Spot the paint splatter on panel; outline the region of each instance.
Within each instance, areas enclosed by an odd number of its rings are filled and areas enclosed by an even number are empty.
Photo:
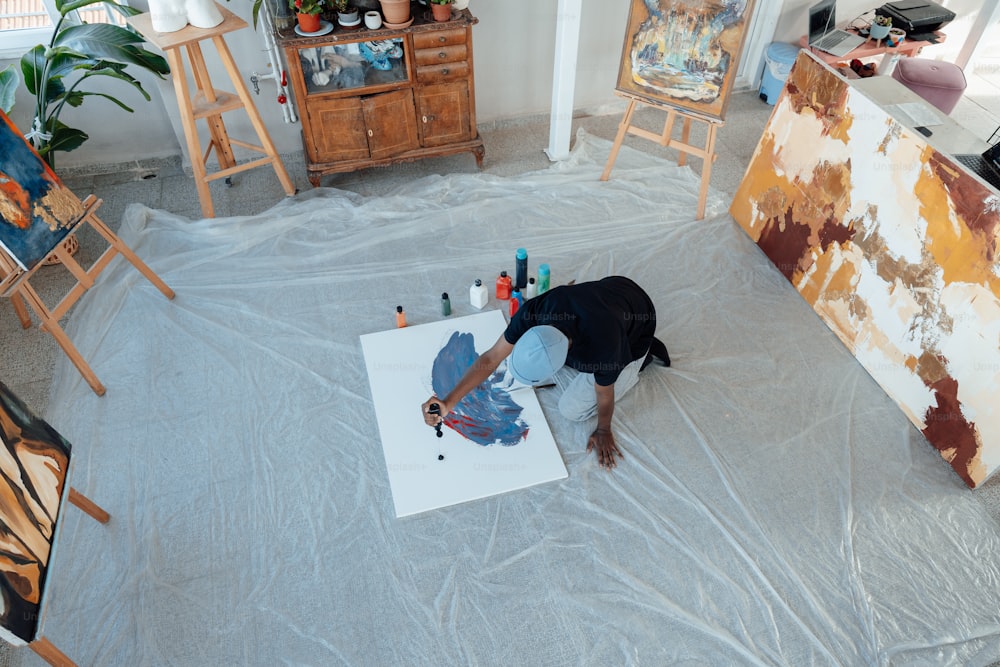
[[[527,437],[529,426],[521,418],[522,408],[513,399],[503,383],[505,374],[502,366],[485,381],[466,395],[444,420],[445,425],[477,444],[484,445],[499,444],[505,446],[517,445]],[[432,367],[432,387],[436,396],[444,396],[455,387],[463,375],[480,357],[475,350],[474,334],[463,332],[453,332],[435,358]]]
[[[1000,221],[1000,197],[898,122],[805,51],[800,54],[729,210],[736,220],[971,488],[979,485],[1000,466],[1000,358],[1000,270],[997,265],[996,236]]]

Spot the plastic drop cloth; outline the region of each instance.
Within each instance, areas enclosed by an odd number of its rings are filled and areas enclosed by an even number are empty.
[[[119,259],[71,316],[70,334],[109,390],[98,398],[64,359],[57,370],[47,419],[74,444],[73,485],[113,514],[105,527],[76,511],[66,511],[50,581],[44,634],[81,665],[849,665],[984,665],[1000,657],[1000,530],[967,488],[726,213],[728,202],[713,192],[706,221],[694,221],[699,179],[689,170],[625,147],[607,184],[598,181],[610,144],[582,135],[570,161],[512,179],[470,174],[423,178],[379,199],[328,189],[307,192],[257,216],[192,221],[133,205],[120,234],[178,293],[172,303]],[[573,424],[559,418],[555,390],[539,390],[540,401],[568,469],[569,479],[396,520],[358,336],[393,327],[395,306],[403,303],[411,324],[437,320],[441,291],[453,294],[453,316],[474,313],[464,296],[475,277],[489,283],[526,246],[532,268],[548,261],[555,284],[622,273],[642,284],[653,297],[673,368],[650,367],[615,412],[614,430],[625,460],[609,474],[584,447],[593,423]]]

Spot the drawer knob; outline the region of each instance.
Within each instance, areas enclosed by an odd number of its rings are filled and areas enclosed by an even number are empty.
[[[442,68],[441,72],[443,76],[444,75],[448,75],[450,72],[449,68]]]
[[[439,36],[438,41],[442,43],[443,43],[446,41],[446,37],[442,35],[443,36]]]
[[[373,132],[370,128],[368,131],[368,135],[369,137],[373,137]]]
[[[443,52],[439,52],[439,58],[443,59],[447,57],[447,53],[442,51]]]

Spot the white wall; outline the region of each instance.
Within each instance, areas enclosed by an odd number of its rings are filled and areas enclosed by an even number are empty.
[[[497,120],[547,113],[550,108],[557,4],[554,0],[471,0],[470,9],[480,22],[474,29],[477,116],[481,125]],[[87,132],[91,137],[79,150],[57,156],[60,166],[112,163],[182,153],[180,127],[172,83],[143,75],[142,79],[154,98],[149,104],[129,87],[115,81],[115,94],[137,111],[132,115],[99,98],[88,99],[82,107],[64,112],[64,121]],[[584,0],[575,101],[576,109],[621,109],[614,88],[630,0]],[[272,81],[262,81],[257,106],[280,153],[301,149],[300,125],[285,123]],[[261,37],[252,27],[226,35],[227,42],[247,82],[252,71],[268,72],[268,61]],[[806,31],[806,10],[816,0],[784,0],[774,39],[795,42]],[[216,89],[233,90],[208,41],[202,44]],[[223,116],[232,136],[253,141],[254,133],[240,111]],[[840,0],[837,13],[842,22],[867,11],[874,5],[863,0]],[[20,127],[27,127],[31,116],[30,99],[21,89],[12,117]],[[221,5],[250,21],[251,0],[231,0]],[[955,12],[966,5],[976,7],[980,0],[949,0]],[[969,19],[955,22],[968,28]],[[141,7],[145,0],[137,0],[132,4]]]

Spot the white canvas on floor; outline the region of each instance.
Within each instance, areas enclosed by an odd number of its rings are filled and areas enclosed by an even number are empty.
[[[444,425],[441,438],[423,420],[420,407],[433,393],[432,370],[436,357],[453,341],[454,334],[471,334],[477,355],[489,349],[506,328],[506,321],[499,309],[481,313],[364,335],[361,339],[396,516],[401,517],[566,478],[567,472],[533,389],[516,384],[505,372],[505,362],[484,384],[490,385],[490,396],[499,400],[509,399],[522,409],[509,417],[503,433],[485,430],[487,437],[469,438],[456,429]]]

